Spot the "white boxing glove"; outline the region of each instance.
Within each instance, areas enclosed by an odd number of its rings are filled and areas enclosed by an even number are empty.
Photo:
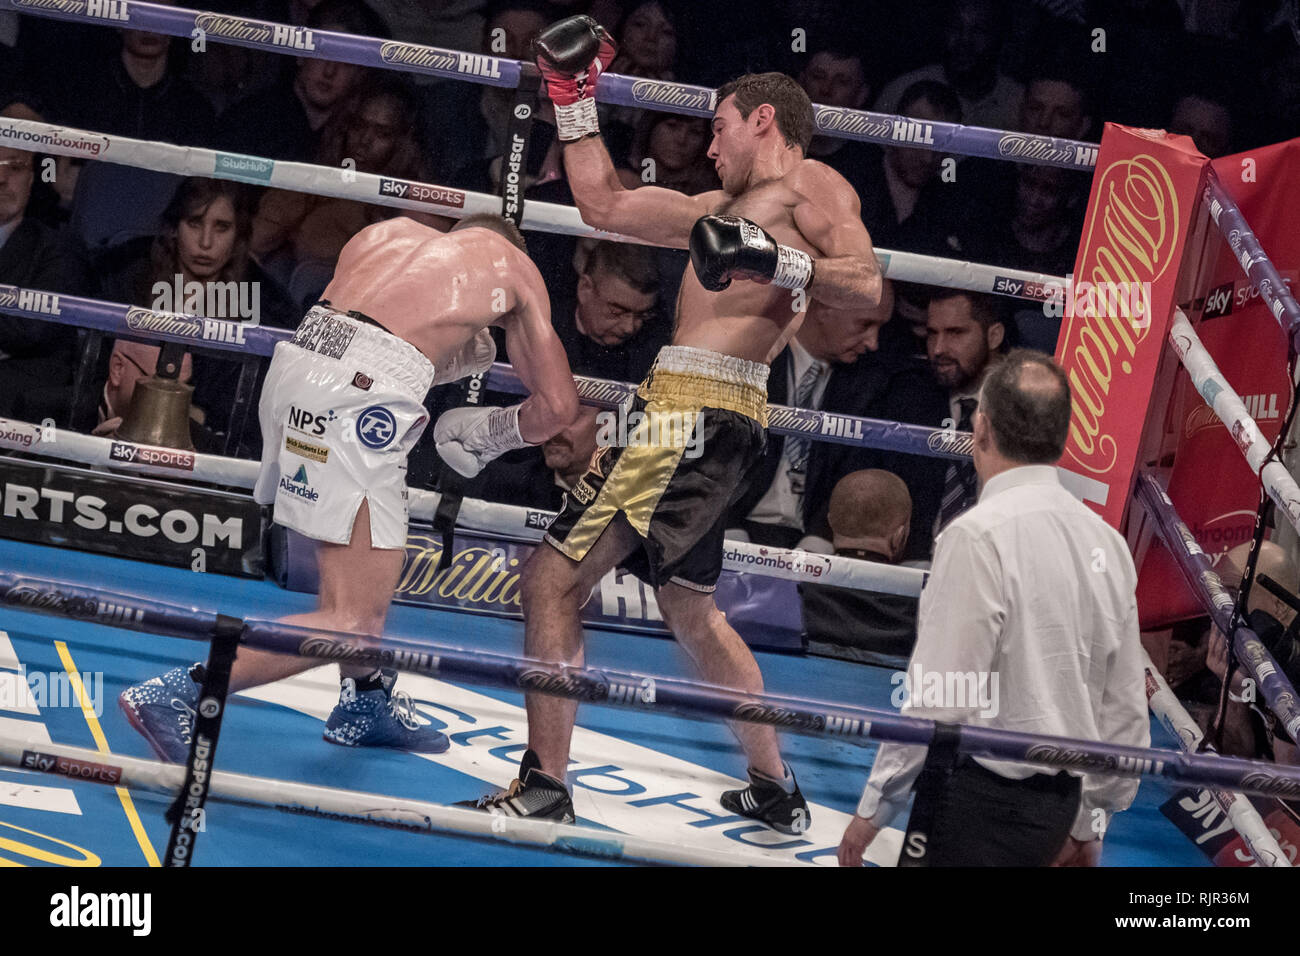
[[[489,370],[496,357],[496,347],[489,328],[481,329],[455,353],[435,369],[433,384],[437,386],[456,381]]]
[[[434,434],[437,452],[446,464],[465,477],[475,477],[485,465],[506,452],[533,444],[522,439],[518,424],[520,404],[508,407],[474,408],[456,408],[443,413],[435,423]]]

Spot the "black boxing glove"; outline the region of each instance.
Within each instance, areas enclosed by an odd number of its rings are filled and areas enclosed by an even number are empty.
[[[734,278],[767,281],[782,288],[805,289],[813,279],[813,260],[807,253],[778,243],[758,225],[741,217],[710,215],[699,218],[693,228],[688,242],[692,265],[701,284],[709,291],[718,292],[725,290]]]
[[[557,134],[561,141],[570,142],[598,133],[595,97],[597,78],[615,57],[616,47],[609,35],[593,18],[586,16],[573,16],[560,21],[541,31],[532,43],[532,51],[547,88],[547,95],[555,107]]]

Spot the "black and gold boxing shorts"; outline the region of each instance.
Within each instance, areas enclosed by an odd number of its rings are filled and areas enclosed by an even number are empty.
[[[681,346],[662,348],[653,368],[628,407],[599,418],[598,448],[584,477],[567,493],[564,505],[550,526],[545,540],[571,559],[581,561],[613,519],[627,520],[643,545],[619,565],[656,588],[671,582],[703,592],[713,592],[722,567],[723,539],[728,509],[741,494],[744,475],[763,453],[766,440],[768,366],[707,350]]]

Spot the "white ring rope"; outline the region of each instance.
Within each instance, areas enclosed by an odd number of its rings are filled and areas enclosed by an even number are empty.
[[[454,218],[480,213],[500,213],[502,199],[492,195],[346,169],[269,159],[92,132],[21,119],[0,119],[0,144],[11,148],[93,159],[166,173],[221,179],[419,211]],[[901,251],[876,249],[884,275],[895,280],[1000,294],[1041,302],[1051,297],[1054,289],[1064,294],[1065,278],[1050,275]],[[565,235],[628,242],[641,241],[585,225],[576,207],[540,201],[527,202],[521,228]]]
[[[1272,450],[1241,398],[1224,377],[1182,310],[1177,309],[1169,334],[1170,343],[1191,378],[1193,384],[1208,406],[1233,436],[1252,470],[1260,479],[1266,491],[1296,530],[1300,533],[1300,487],[1281,461],[1276,459],[1264,464]]]
[[[255,485],[260,466],[255,461],[135,444],[136,449],[149,449],[179,462],[179,467],[123,462],[111,457],[116,440],[0,418],[0,449],[46,456],[108,469],[250,489]],[[747,542],[727,541],[724,547],[724,569],[799,582],[838,586],[913,597],[918,597],[929,573],[918,569],[837,556],[755,545]],[[533,541],[540,540],[554,513],[524,507],[467,499],[462,504],[457,526],[466,530]],[[431,522],[442,496],[424,489],[409,489],[410,516]]]
[[[1261,866],[1291,867],[1291,862],[1249,799],[1239,792],[1210,787],[1205,787]],[[1150,710],[1177,741],[1180,748],[1187,753],[1197,753],[1204,735],[1143,649],[1146,694]]]
[[[607,830],[446,806],[407,798],[327,787],[219,771],[212,772],[209,798],[224,802],[431,834],[451,834],[572,852],[587,856],[643,862],[709,866],[771,866],[814,865],[754,854],[714,850]],[[59,758],[84,767],[96,767],[97,774],[85,776],[65,773],[75,779],[175,797],[185,779],[185,767],[33,739],[22,740],[0,735],[0,765],[29,770],[37,769],[23,760],[25,752]],[[52,766],[47,773],[60,772]]]

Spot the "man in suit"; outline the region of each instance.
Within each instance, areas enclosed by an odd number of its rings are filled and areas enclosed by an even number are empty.
[[[797,334],[774,361],[767,383],[770,403],[872,417],[876,404],[882,400],[889,377],[887,364],[876,354],[880,330],[893,310],[892,284],[885,282],[878,307],[850,312],[832,309],[813,301]],[[805,542],[805,546],[831,551],[827,509],[837,479],[855,469],[865,449],[822,441],[770,434],[765,454],[747,476],[746,489],[732,509],[729,536],[780,547],[793,547],[809,536],[823,540],[819,543]]]
[[[851,588],[809,583],[801,585],[805,648],[809,653],[898,668],[905,667],[916,639],[917,598]],[[831,496],[828,514],[835,554],[856,559],[891,564],[899,563],[905,549],[911,521],[911,501],[906,485],[896,475],[876,468],[852,472],[838,481]]]
[[[934,289],[927,308],[925,363],[911,362],[890,380],[878,417],[930,427],[970,431],[979,389],[989,368],[999,359],[1006,334],[1002,303],[994,296],[952,289]],[[885,452],[867,457],[868,466],[891,470],[905,481],[913,498],[911,533],[906,559],[929,559],[933,542],[941,528],[976,501],[978,489],[973,467],[968,463],[901,453]]]
[[[81,293],[85,272],[54,231],[26,214],[35,176],[35,158],[32,153],[0,147],[0,282],[25,288],[56,293]],[[9,315],[0,315],[0,416],[24,415],[23,398],[31,390],[71,382],[74,331],[68,326]]]

